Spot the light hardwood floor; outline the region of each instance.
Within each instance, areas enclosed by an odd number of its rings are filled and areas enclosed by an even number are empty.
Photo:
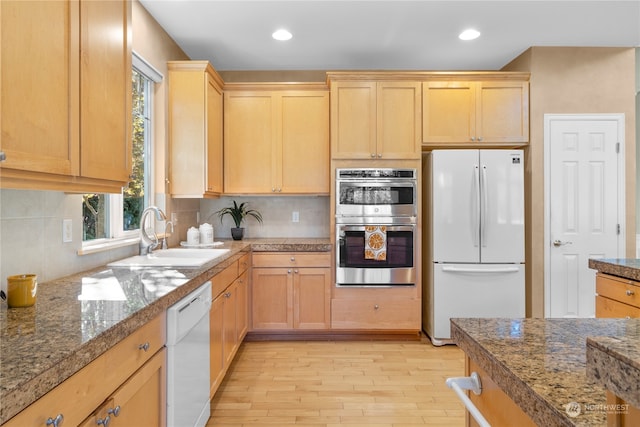
[[[463,352],[454,346],[434,347],[427,341],[390,342],[386,341],[333,341],[327,342],[244,342],[211,404],[213,413],[206,427],[226,427],[291,425],[313,427],[333,427],[345,425],[351,427],[464,426],[464,408],[455,395],[445,384],[446,377],[464,375]]]

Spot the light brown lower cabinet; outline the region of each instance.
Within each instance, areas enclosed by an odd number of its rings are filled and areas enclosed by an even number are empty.
[[[265,330],[330,329],[330,309],[331,287],[330,253],[300,252],[278,253],[261,252],[253,254],[252,289],[252,330],[257,331]]]
[[[640,318],[640,283],[635,281],[601,273],[597,273],[596,278],[596,318]]]
[[[536,425],[530,417],[508,396],[504,392],[499,386],[495,384],[486,372],[481,368],[470,358],[466,356],[465,371],[465,375],[469,377],[473,371],[479,375],[482,386],[482,392],[479,396],[472,393],[468,393],[470,399],[489,423],[493,426],[506,426],[535,427]],[[478,426],[477,422],[466,412],[466,425],[470,427]]]
[[[248,327],[248,296],[250,255],[248,254],[226,268],[212,279],[214,292],[210,316],[210,398],[214,395],[246,334]]]
[[[166,373],[165,369],[166,347],[158,352],[116,391],[104,404],[82,423],[79,427],[87,427],[99,425],[128,426],[162,426],[166,424]]]
[[[95,425],[98,419],[109,416],[113,425],[132,426],[164,426],[166,422],[166,376],[165,365],[166,317],[163,313],[124,339],[19,413],[2,426],[11,427],[41,427],[47,425],[47,421],[61,419],[60,426]],[[118,416],[109,413],[109,408],[114,412],[119,405]]]

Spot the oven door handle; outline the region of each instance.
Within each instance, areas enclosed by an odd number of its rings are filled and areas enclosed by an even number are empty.
[[[402,231],[415,231],[415,225],[397,225],[377,224],[373,224],[361,225],[338,225],[339,231],[365,231],[365,226],[376,226],[378,225],[387,227],[387,232]]]

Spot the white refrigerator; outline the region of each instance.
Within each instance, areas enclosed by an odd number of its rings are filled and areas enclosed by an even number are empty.
[[[425,155],[423,166],[424,215],[423,240],[424,259],[423,310],[423,327],[435,346],[450,343],[450,318],[465,317],[495,317],[520,318],[525,316],[524,214],[524,158],[522,150],[489,149],[475,150],[435,150]]]

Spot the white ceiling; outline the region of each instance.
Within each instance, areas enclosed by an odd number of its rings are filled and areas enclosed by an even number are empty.
[[[640,47],[640,0],[607,1],[431,1],[383,1],[291,0],[287,1],[209,0],[139,0],[191,59],[207,59],[219,70],[484,70],[498,70],[530,46],[599,46]],[[458,39],[458,33],[471,26],[481,32],[480,38],[466,43]],[[293,40],[280,42],[271,39],[271,33],[282,26],[293,33]]]

